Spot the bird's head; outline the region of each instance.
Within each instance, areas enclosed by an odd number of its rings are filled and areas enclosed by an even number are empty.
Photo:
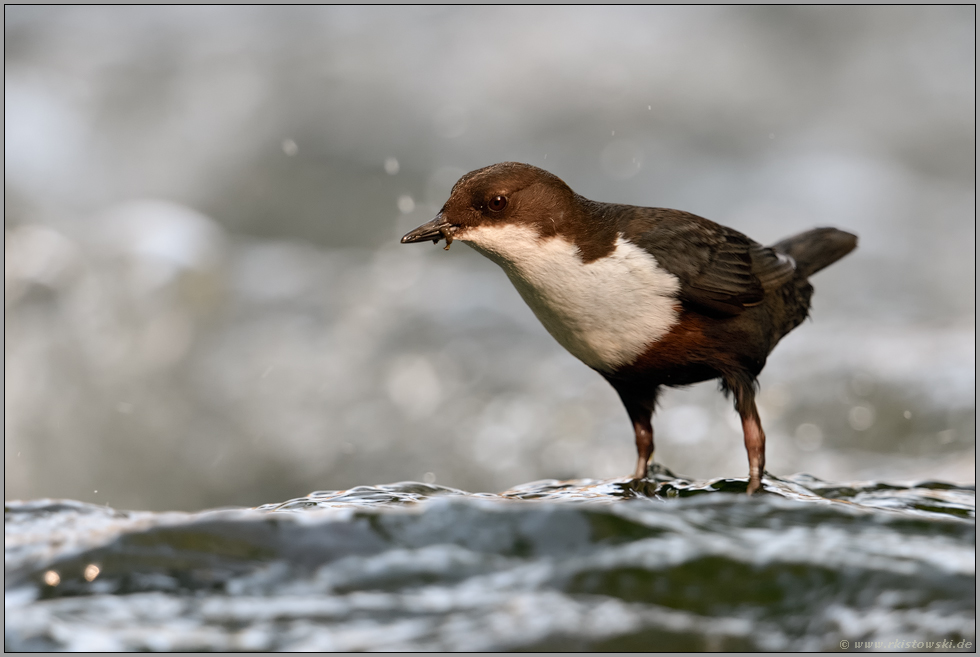
[[[400,239],[402,243],[446,240],[448,246],[455,240],[468,242],[478,250],[492,252],[500,249],[500,240],[544,238],[557,235],[572,218],[575,194],[562,180],[547,171],[527,164],[508,162],[489,166],[466,174],[455,184],[448,200],[433,220],[411,231]]]

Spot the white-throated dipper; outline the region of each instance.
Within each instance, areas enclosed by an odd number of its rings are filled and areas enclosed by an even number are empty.
[[[748,493],[760,489],[765,462],[765,439],[755,402],[757,377],[778,341],[807,317],[813,290],[807,278],[852,251],[858,237],[835,228],[816,228],[765,247],[737,231],[684,211],[595,202],[576,194],[557,176],[528,164],[507,162],[472,171],[459,180],[436,218],[403,236],[401,243],[446,240],[446,249],[455,239],[466,243],[502,267],[527,304],[549,332],[566,350],[605,377],[621,397],[634,427],[638,457],[634,478],[645,477],[654,449],[651,419],[661,387],[683,386],[719,378],[723,392],[732,394],[741,420],[749,463]]]

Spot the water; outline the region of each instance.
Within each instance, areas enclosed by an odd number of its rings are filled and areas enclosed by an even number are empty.
[[[838,484],[803,475],[766,479],[766,494],[746,497],[744,479],[688,480],[661,469],[652,480],[636,483],[626,479],[533,482],[499,494],[479,494],[413,482],[330,491],[252,509],[223,509],[192,513],[125,512],[79,502],[47,500],[8,502],[5,508],[5,649],[10,650],[648,650],[830,650],[865,642],[925,642],[972,651],[975,641],[975,487],[932,482],[903,486],[872,482]]]

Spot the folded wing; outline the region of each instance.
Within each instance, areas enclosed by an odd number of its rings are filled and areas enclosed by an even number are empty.
[[[627,238],[653,255],[661,266],[676,276],[681,283],[680,300],[698,311],[714,315],[735,316],[747,308],[761,303],[767,291],[778,288],[793,278],[796,264],[792,257],[763,246],[738,232],[692,214],[679,211],[653,208],[637,208],[635,214],[623,228]]]

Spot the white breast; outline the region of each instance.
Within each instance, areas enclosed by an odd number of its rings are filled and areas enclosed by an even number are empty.
[[[471,228],[457,237],[501,266],[526,302],[552,336],[571,353],[591,367],[607,372],[629,363],[670,330],[677,320],[676,297],[679,287],[677,278],[659,266],[652,255],[619,237],[612,254],[587,264],[583,262],[576,246],[560,237],[541,239],[533,228],[513,225]]]

